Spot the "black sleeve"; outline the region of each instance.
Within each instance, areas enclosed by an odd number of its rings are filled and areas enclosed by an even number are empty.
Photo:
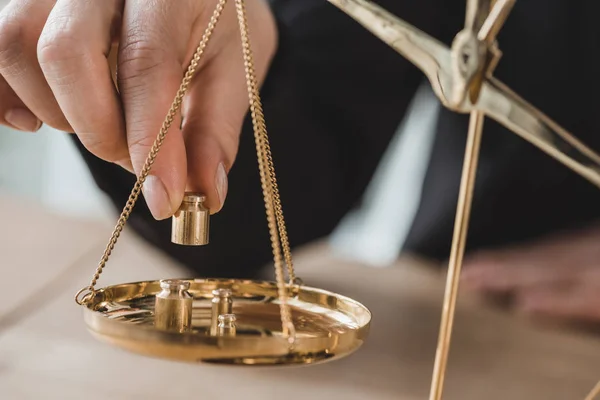
[[[402,119],[411,100],[424,78],[421,72],[409,62],[336,7],[324,0],[274,0],[273,7],[286,35],[282,51],[289,47],[294,54],[285,62],[295,62],[297,79],[302,82],[303,91],[298,100],[311,105],[311,117],[331,135],[344,136],[346,167],[354,170],[346,176],[351,182],[358,183],[350,189],[355,196],[362,192],[375,167]],[[455,34],[461,27],[464,17],[464,8],[459,1],[421,0],[417,1],[397,0],[376,0],[375,3],[445,43],[450,44]]]
[[[261,93],[284,209],[292,246],[302,245],[329,234],[341,219],[360,199],[391,138],[395,133],[417,88],[424,79],[420,71],[346,15],[325,0],[276,0],[271,2],[280,30],[280,46]],[[143,238],[202,275],[252,277],[259,267],[272,259],[258,173],[251,122],[247,119],[242,132],[238,156],[229,176],[229,194],[223,210],[213,218],[211,229],[211,244],[200,248],[184,248],[170,244],[170,221],[154,222],[141,198],[131,217],[130,224]],[[461,7],[444,0],[380,0],[378,4],[448,44],[462,23],[464,11]],[[90,154],[77,142],[80,150],[98,185],[121,211],[134,182],[133,177],[118,167],[101,161]]]

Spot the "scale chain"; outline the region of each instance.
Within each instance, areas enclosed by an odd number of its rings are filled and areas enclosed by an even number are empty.
[[[271,193],[266,201],[273,204],[282,247],[287,268],[289,282],[293,283],[296,278],[294,270],[290,247],[284,219],[280,197],[267,133],[266,126],[259,93],[257,81],[254,69],[253,53],[251,48],[250,37],[244,1],[236,1],[236,6],[242,41],[247,83],[249,94],[250,109],[253,117],[253,122],[258,139],[261,144],[257,151],[259,158],[263,158],[268,170],[267,178],[270,184]]]
[[[295,280],[290,250],[284,223],[283,216],[275,174],[261,101],[259,94],[258,85],[254,69],[253,53],[251,48],[249,31],[244,0],[235,0],[242,41],[243,53],[251,115],[254,128],[254,133],[264,199],[274,256],[274,264],[279,297],[283,330],[283,335],[293,342],[295,338],[295,331],[287,301],[287,289],[284,281],[281,250],[282,244],[287,266],[290,283]]]
[[[273,252],[283,334],[292,344],[295,339],[295,331],[287,299],[287,288],[284,275],[283,258],[287,267],[288,280],[291,285],[298,282],[294,271],[291,253],[269,142],[254,68],[254,64],[244,0],[235,0],[242,43],[244,62],[250,109],[253,125],[260,176]],[[144,182],[147,177],[177,113],[180,109],[184,98],[208,43],[221,16],[227,0],[219,0],[209,22],[208,26],[196,50],[165,120],[153,145],[125,206],[120,216],[90,284],[76,293],[75,301],[82,306],[92,299],[96,292],[95,286],[107,263],[109,258],[141,192]]]

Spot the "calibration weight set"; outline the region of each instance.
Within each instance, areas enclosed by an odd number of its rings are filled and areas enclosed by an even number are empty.
[[[85,322],[91,333],[100,340],[143,355],[181,361],[241,365],[304,365],[333,360],[350,354],[359,348],[368,337],[372,313],[363,305],[342,295],[307,286],[295,275],[256,76],[244,0],[234,0],[243,48],[244,66],[266,214],[274,260],[275,278],[273,282],[229,279],[173,279],[127,283],[96,289],[96,284],[126,223],[170,127],[175,119],[204,52],[223,12],[234,12],[226,8],[227,0],[220,0],[182,81],[181,85],[121,215],[90,284],[77,293],[75,300],[83,309]],[[456,112],[471,114],[436,356],[431,385],[430,400],[441,400],[448,356],[462,260],[464,252],[479,149],[485,116],[493,119],[596,185],[600,187],[600,156],[492,76],[501,55],[496,39],[516,0],[468,0],[464,29],[458,33],[450,48],[368,0],[328,0],[419,68],[428,79],[442,105]],[[186,193],[180,208],[172,219],[172,242],[184,246],[210,245],[210,211],[204,206],[205,196],[200,193]]]

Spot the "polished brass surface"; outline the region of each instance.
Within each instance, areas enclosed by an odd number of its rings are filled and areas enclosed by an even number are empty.
[[[89,330],[98,338],[113,345],[140,354],[186,362],[219,363],[242,365],[307,364],[328,361],[349,355],[361,346],[369,333],[371,315],[367,308],[352,299],[316,288],[293,286],[288,287],[287,294],[292,317],[297,330],[294,346],[290,347],[282,328],[279,311],[278,290],[277,284],[273,282],[215,279],[188,279],[190,286],[189,291],[193,298],[192,325],[188,331],[182,333],[165,331],[154,327],[155,309],[155,296],[161,292],[160,281],[150,281],[122,284],[99,289],[91,301],[84,305],[84,318]],[[230,289],[234,300],[233,312],[236,317],[236,335],[232,337],[215,337],[210,334],[212,293],[216,289]]]
[[[204,204],[206,200],[206,196],[196,193],[185,193],[181,206],[172,218],[172,236],[171,241],[176,244],[182,245],[195,246],[207,245],[209,243],[210,211]]]
[[[444,44],[373,3],[366,0],[327,0],[351,17],[419,68],[428,79],[436,95],[444,106],[456,112],[467,113],[478,111],[495,120],[594,184],[600,187],[600,156],[550,118],[520,97],[493,76],[485,76],[475,101],[469,96],[463,96],[463,102],[452,101],[456,99],[457,86],[461,84],[455,80],[455,67],[451,50]],[[490,18],[477,35],[479,41],[484,41],[481,36],[486,35],[492,36],[498,32],[510,9],[511,2],[501,2],[499,6],[484,19]],[[473,8],[471,12],[480,12]]]
[[[471,111],[470,119],[455,221],[453,238],[448,267],[448,272],[443,302],[443,309],[429,396],[429,400],[442,400],[443,390],[451,341],[454,318],[459,289],[459,282],[466,243],[481,140],[485,116],[480,111]],[[504,20],[506,13],[496,12],[493,19],[485,18],[492,4],[490,0],[468,0],[465,27],[457,36],[452,48],[456,87],[455,88],[456,100],[462,101],[464,96],[476,98],[484,78],[491,75],[500,55],[496,48],[491,46],[495,41],[495,35],[499,30],[497,21]],[[492,9],[506,10],[513,2],[500,0]],[[481,36],[477,35],[484,24],[487,31]]]
[[[430,392],[430,400],[442,400],[443,387],[449,352],[454,317],[459,288],[459,280],[467,237],[468,227],[480,145],[484,121],[484,115],[475,111],[471,115],[465,155],[454,230],[454,234],[449,261],[448,275],[443,302],[443,309]]]
[[[155,327],[159,329],[177,332],[186,332],[191,326],[193,298],[188,291],[190,284],[188,281],[170,279],[160,281],[161,292],[155,296],[154,317]]]
[[[213,297],[211,301],[212,306],[211,311],[211,335],[217,335],[218,332],[219,318],[220,315],[232,314],[233,307],[233,303],[231,290],[227,289],[217,289],[212,292]]]
[[[600,393],[600,381],[599,381],[586,397],[585,400],[593,400],[597,398]]]
[[[450,48],[368,0],[328,0],[419,68],[429,80],[436,95],[445,107],[458,113],[470,113],[470,123],[447,278],[440,329],[430,393],[430,400],[440,400],[442,396],[456,302],[458,294],[458,284],[467,235],[471,201],[484,117],[488,116],[540,149],[595,185],[600,187],[600,156],[559,125],[516,94],[492,75],[501,57],[496,39],[516,0],[467,0],[464,29],[457,34]],[[598,386],[588,398],[595,397]]]
[[[227,336],[229,337],[236,336],[236,316],[233,314],[223,314],[218,316],[218,336]]]

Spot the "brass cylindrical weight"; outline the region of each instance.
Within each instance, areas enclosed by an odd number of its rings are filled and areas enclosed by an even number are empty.
[[[236,336],[236,324],[235,326],[236,319],[235,315],[231,314],[225,314],[218,317],[219,324],[218,325],[218,336]]]
[[[172,234],[171,241],[176,244],[182,245],[195,246],[205,245],[209,243],[209,230],[210,210],[203,205],[206,200],[206,196],[196,193],[186,193],[179,209],[172,218]]]
[[[170,279],[160,281],[160,285],[162,290],[155,298],[155,326],[160,329],[174,331],[183,332],[187,330],[191,327],[192,315],[193,298],[189,292],[190,284],[188,281]]]
[[[232,294],[231,290],[227,289],[216,289],[212,291],[213,297],[212,301],[211,320],[211,335],[214,336],[218,334],[219,315],[225,315],[232,314]]]

